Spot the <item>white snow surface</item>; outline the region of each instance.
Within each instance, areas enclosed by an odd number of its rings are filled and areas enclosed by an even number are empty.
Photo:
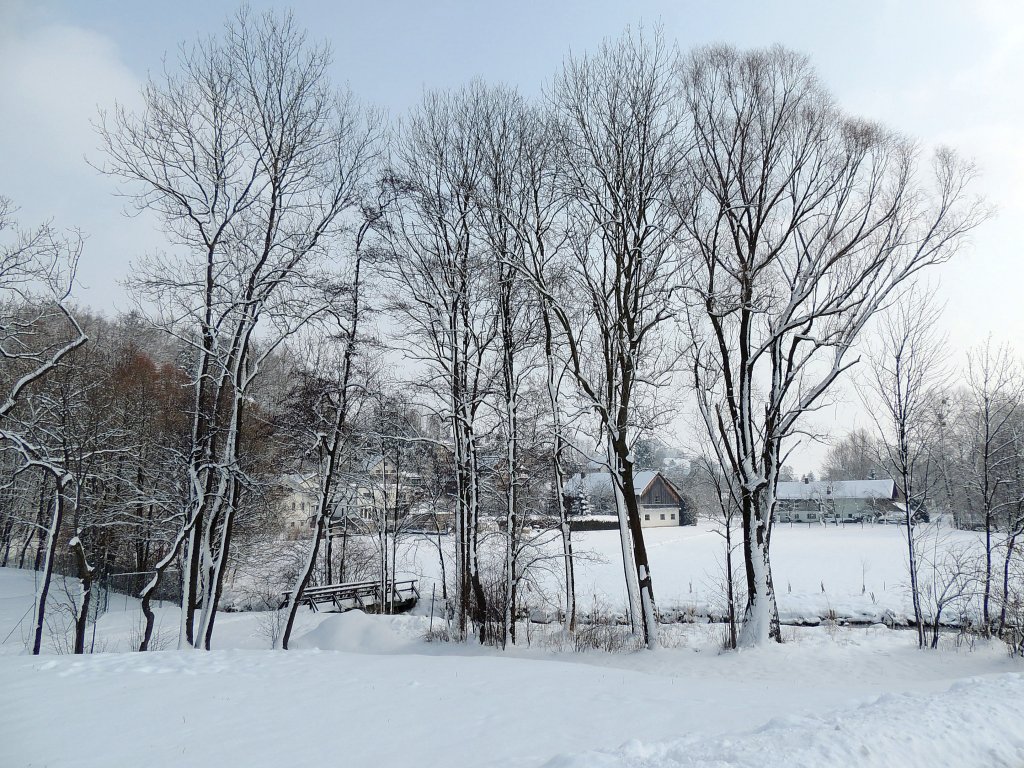
[[[763,768],[770,765],[797,768],[817,768],[821,766],[859,766],[863,768],[890,768],[894,766],[985,766],[992,768],[1016,768],[1024,764],[1024,732],[1006,701],[1024,702],[1024,679],[1019,675],[1008,675],[992,680],[974,680],[955,684],[948,691],[932,696],[888,694],[853,710],[821,716],[776,718],[758,730],[737,736],[690,737],[654,744],[632,741],[615,750],[557,757],[547,764],[550,768]]]
[[[666,628],[666,649],[619,654],[557,651],[532,629],[531,646],[507,651],[424,641],[429,617],[302,613],[291,651],[270,651],[266,613],[224,613],[217,620],[214,651],[107,652],[86,656],[25,656],[18,621],[31,604],[34,573],[0,568],[0,643],[0,700],[0,766],[102,767],[238,766],[246,768],[335,765],[404,768],[411,766],[637,766],[992,766],[1024,766],[1024,681],[1021,662],[1009,659],[1000,645],[980,643],[972,652],[948,640],[935,653],[915,650],[913,633],[882,628],[786,628],[787,644],[729,654],[719,652],[721,626],[677,625]],[[113,608],[99,620],[97,646],[112,651],[133,645],[138,605],[126,597],[120,611]],[[177,627],[177,609],[166,605],[159,612],[162,627]]]
[[[771,552],[772,572],[781,619],[787,623],[815,623],[832,614],[842,620],[871,623],[894,617],[899,622],[914,614],[907,588],[906,544],[904,526],[872,524],[777,524],[772,533]],[[724,540],[711,524],[704,522],[697,525],[644,529],[657,606],[664,619],[683,614],[722,615],[726,607],[723,587]],[[596,607],[625,616],[627,600],[618,530],[575,532],[576,588],[579,610],[586,612]],[[419,578],[421,594],[428,598],[440,572],[435,544],[424,537],[410,537],[403,541],[399,561],[400,578]],[[549,560],[535,575],[548,599],[529,593],[535,612],[553,614],[562,604],[557,595],[562,588],[561,541],[556,534],[543,534]],[[920,547],[931,553],[935,547],[980,545],[980,534],[933,524],[920,526]],[[733,553],[737,568],[743,569],[740,549]],[[486,553],[491,542],[485,535],[482,549]]]

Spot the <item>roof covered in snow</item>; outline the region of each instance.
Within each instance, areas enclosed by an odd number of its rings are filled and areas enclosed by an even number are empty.
[[[595,494],[612,493],[612,478],[608,470],[586,473],[577,473],[566,480],[565,487],[567,493],[574,494],[584,493]],[[641,495],[660,473],[653,470],[645,470],[634,473],[634,488],[637,495]]]
[[[280,476],[278,482],[281,487],[289,491],[308,492],[315,492],[317,489],[317,479],[315,474],[311,473],[304,474],[300,473],[288,473]]]
[[[891,499],[895,494],[895,482],[890,479],[876,479],[876,480],[789,482],[778,482],[777,499],[815,499],[822,498],[845,499]]]

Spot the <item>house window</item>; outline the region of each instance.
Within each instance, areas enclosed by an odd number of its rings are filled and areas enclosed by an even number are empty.
[[[660,514],[660,520],[665,520],[665,514],[664,513]]]
[[[645,521],[649,521],[650,519],[650,514],[645,514],[644,517]]]
[[[670,515],[670,519],[673,520],[677,519],[676,518],[675,512]]]

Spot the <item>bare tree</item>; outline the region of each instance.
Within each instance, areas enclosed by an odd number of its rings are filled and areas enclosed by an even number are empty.
[[[923,613],[930,618],[932,628],[930,648],[937,649],[943,614],[955,610],[957,619],[962,625],[969,622],[969,609],[977,593],[977,552],[969,545],[949,541],[949,536],[937,527],[929,528],[926,534],[920,535],[916,547],[920,561],[921,600]]]
[[[489,90],[481,128],[484,174],[477,196],[482,206],[484,238],[496,259],[498,312],[502,351],[502,384],[505,394],[506,467],[515,467],[518,442],[510,425],[517,421],[516,410],[524,377],[532,374],[537,343],[542,346],[550,424],[553,498],[563,500],[567,443],[563,417],[566,362],[559,352],[561,335],[552,307],[561,277],[568,237],[565,216],[568,200],[562,192],[559,135],[550,111],[528,103],[515,92],[500,88]],[[570,524],[563,505],[557,511],[561,539],[565,589],[564,624],[569,633],[575,629],[576,609],[573,549]],[[507,488],[506,509],[515,510],[515,483]],[[506,563],[508,592],[516,578],[512,563]],[[514,532],[517,523],[509,514],[505,530]],[[566,304],[566,296],[558,293],[558,302]]]
[[[874,436],[865,428],[853,430],[839,439],[828,450],[823,469],[823,480],[863,480],[872,478],[881,471],[877,461],[878,453]]]
[[[740,489],[748,595],[741,646],[781,639],[769,555],[777,484],[787,442],[807,427],[804,416],[822,405],[836,380],[856,361],[848,354],[870,319],[908,278],[947,259],[984,214],[966,192],[974,171],[945,148],[935,155],[930,184],[919,171],[919,152],[914,143],[875,124],[844,116],[823,88],[805,57],[780,48],[743,52],[720,45],[695,51],[680,66],[680,82],[694,147],[687,155],[687,174],[699,191],[684,203],[685,242],[693,256],[688,261],[690,368],[695,388],[709,394],[701,413],[707,430],[718,434]]]
[[[691,468],[691,485],[696,484],[704,487],[705,505],[708,516],[715,526],[715,532],[723,538],[725,557],[723,569],[725,583],[726,615],[729,630],[728,648],[737,649],[739,619],[737,603],[738,591],[735,581],[736,564],[734,559],[738,544],[736,527],[739,522],[740,496],[734,477],[728,474],[727,465],[723,464],[724,454],[720,447],[716,447],[709,453],[705,452],[695,459]]]
[[[193,348],[195,358],[190,367],[193,392],[192,446],[188,462],[188,494],[178,535],[142,595],[145,601],[184,546],[185,588],[178,644],[209,647],[236,511],[246,484],[238,465],[241,431],[248,391],[266,358],[309,319],[336,300],[325,263],[332,239],[357,201],[378,153],[377,116],[360,108],[351,96],[333,91],[326,72],[330,59],[326,46],[311,45],[289,14],[252,16],[245,8],[227,23],[222,39],[209,39],[181,51],[177,68],[143,88],[145,111],[135,116],[122,108],[102,117],[100,129],[108,160],[104,171],[128,183],[136,207],[156,211],[163,219],[174,251],[137,266],[134,285],[142,298],[158,308],[157,323]]]
[[[60,453],[52,451],[39,431],[38,413],[32,402],[37,389],[74,351],[86,344],[87,336],[69,308],[69,297],[83,241],[76,233],[65,237],[46,224],[30,231],[20,231],[14,222],[12,206],[5,198],[0,198],[0,235],[5,239],[0,245],[0,356],[3,360],[3,389],[0,401],[0,446],[12,455],[22,471],[38,472],[52,480],[53,486],[47,518],[41,577],[33,611],[32,654],[40,653],[47,600],[57,547],[69,500],[73,500],[77,479],[66,466]],[[40,518],[44,514],[41,495]]]
[[[632,629],[649,648],[657,647],[657,618],[652,579],[634,486],[634,442],[658,421],[657,392],[669,382],[675,359],[665,333],[674,312],[679,263],[676,236],[680,230],[677,203],[683,146],[673,81],[674,51],[657,32],[649,36],[628,30],[620,39],[605,41],[595,56],[569,57],[550,94],[558,128],[560,184],[569,203],[566,213],[571,241],[560,294],[554,291],[550,274],[539,284],[550,316],[557,323],[564,348],[561,354],[584,403],[598,422],[607,467],[614,484]]]
[[[985,559],[982,581],[982,619],[987,632],[992,628],[991,602],[993,583],[993,558],[999,529],[1009,532],[1013,527],[1011,520],[1020,503],[1020,492],[1017,484],[1020,460],[1018,432],[1024,410],[1024,387],[1019,368],[1008,347],[993,347],[991,339],[981,347],[969,353],[965,396],[967,440],[970,452],[963,468],[969,500],[981,513],[985,537],[984,541]],[[1007,558],[1011,557],[1015,539],[1007,538]]]
[[[491,263],[478,245],[480,206],[476,193],[482,181],[479,132],[483,86],[476,84],[455,93],[427,93],[422,104],[409,115],[396,142],[390,178],[396,200],[387,217],[389,246],[394,255],[386,267],[395,290],[391,310],[407,327],[406,353],[413,362],[424,367],[423,389],[436,405],[436,412],[449,423],[456,484],[455,524],[456,542],[454,608],[457,636],[466,638],[470,620],[476,625],[481,642],[486,640],[486,596],[480,574],[478,542],[480,456],[478,448],[481,410],[491,387],[493,346],[497,331],[494,313]]]
[[[1019,542],[1024,533],[1024,418],[1017,416],[1012,445],[1008,447],[1013,457],[1012,481],[1007,489],[1013,500],[1006,511],[1006,532],[1003,545],[1002,582],[998,628],[999,635],[1006,638],[1008,633],[1016,632],[1018,636],[1022,633],[1020,626],[1010,627],[1010,611],[1015,600],[1019,600],[1022,582],[1019,564],[1020,558]]]
[[[944,340],[935,328],[941,310],[927,300],[926,289],[915,286],[899,298],[898,302],[882,320],[879,345],[872,355],[872,370],[869,376],[869,388],[873,395],[866,404],[874,416],[881,441],[881,460],[894,469],[895,480],[903,508],[910,588],[919,647],[926,648],[925,621],[921,603],[921,585],[919,579],[920,554],[916,551],[915,514],[923,508],[929,490],[931,425],[928,417],[929,402],[935,390],[943,384],[948,373],[942,365],[945,358]]]
[[[543,212],[535,211],[541,203],[532,193],[538,191],[537,181],[531,172],[538,164],[532,153],[542,151],[543,121],[538,125],[532,121],[543,116],[527,108],[519,94],[501,87],[483,89],[480,94],[479,141],[482,174],[475,194],[481,206],[481,239],[492,260],[497,335],[496,342],[499,372],[495,402],[495,413],[502,437],[501,460],[495,471],[500,474],[505,537],[503,616],[500,641],[504,647],[510,637],[515,642],[515,591],[519,581],[517,536],[523,525],[525,480],[521,475],[521,410],[527,381],[537,366],[538,319],[534,292],[522,273],[532,242],[526,234],[530,221],[543,222]]]
[[[342,281],[342,300],[310,326],[311,343],[308,349],[316,353],[306,355],[307,372],[305,378],[304,397],[300,398],[301,419],[307,426],[307,437],[311,439],[316,460],[317,491],[313,523],[314,533],[307,561],[289,597],[286,622],[280,638],[281,648],[287,651],[298,606],[314,572],[320,547],[345,492],[337,487],[341,463],[350,435],[355,400],[364,386],[357,367],[364,353],[365,297],[365,265],[367,238],[383,216],[384,206],[364,204],[361,209],[361,223],[355,233],[351,257],[338,271]],[[332,569],[329,538],[326,557],[326,572],[329,580]]]

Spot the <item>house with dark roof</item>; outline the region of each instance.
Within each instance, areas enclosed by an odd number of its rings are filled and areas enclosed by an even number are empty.
[[[634,473],[634,485],[643,527],[663,527],[684,525],[690,522],[686,517],[682,496],[672,483],[659,471],[645,470]],[[611,475],[606,471],[576,473],[565,481],[566,504],[571,516],[578,518],[602,518],[617,519]]]

